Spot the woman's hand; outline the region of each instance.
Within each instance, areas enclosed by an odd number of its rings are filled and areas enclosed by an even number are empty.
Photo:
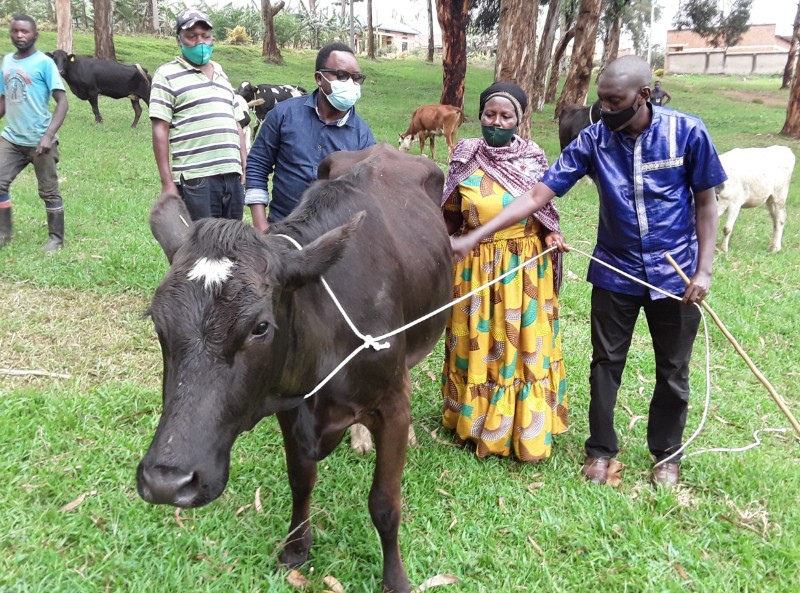
[[[467,233],[463,234],[450,236],[450,242],[453,255],[453,261],[458,262],[464,259],[474,248],[477,242],[471,235],[473,233]]]
[[[548,249],[551,247],[556,246],[558,251],[562,252],[569,251],[569,247],[561,233],[555,231],[551,231],[545,236],[544,240],[545,244]]]

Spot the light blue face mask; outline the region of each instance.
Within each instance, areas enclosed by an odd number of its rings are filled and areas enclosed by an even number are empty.
[[[213,52],[213,45],[209,45],[204,43],[200,43],[194,46],[188,46],[181,43],[181,48],[183,56],[190,62],[197,65],[204,65],[208,63]]]
[[[361,95],[361,87],[351,79],[344,81],[337,80],[329,81],[331,86],[331,94],[326,94],[320,89],[333,107],[339,111],[345,112],[352,108],[359,99]]]

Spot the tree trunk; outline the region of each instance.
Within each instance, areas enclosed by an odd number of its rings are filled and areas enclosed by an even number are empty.
[[[608,32],[608,34],[604,42],[604,51],[600,69],[601,72],[609,63],[617,59],[619,48],[621,29],[622,23],[620,14],[614,20]]]
[[[575,32],[575,28],[571,26],[564,34],[557,45],[553,55],[550,75],[545,96],[545,103],[554,103],[557,90],[560,73],[561,62],[564,54],[569,43],[574,38]]]
[[[273,7],[270,0],[261,0],[262,15],[262,22],[264,26],[264,36],[262,44],[262,57],[265,62],[278,65],[282,65],[284,61],[280,51],[277,45],[274,23],[274,16],[283,9],[285,4],[282,0]]]
[[[368,36],[367,43],[367,53],[368,59],[374,60],[376,59],[375,50],[375,38],[373,24],[373,4],[372,0],[367,0],[367,32]]]
[[[602,0],[581,0],[578,19],[575,28],[575,36],[572,56],[566,82],[556,107],[555,117],[558,118],[565,104],[583,104],[585,101],[591,76],[596,39]]]
[[[70,0],[55,0],[56,9],[57,37],[56,48],[64,51],[68,53],[73,53],[73,34],[71,8]]]
[[[473,0],[437,0],[437,14],[443,38],[443,88],[440,103],[463,108],[464,92],[464,84],[467,66],[466,32],[469,21],[469,11]]]
[[[536,64],[532,84],[533,90],[530,97],[531,111],[541,112],[545,101],[545,80],[547,76],[548,66],[550,62],[561,5],[561,0],[550,0],[547,14],[541,37],[539,48],[536,57]]]
[[[432,0],[427,0],[428,20],[428,51],[426,60],[429,64],[433,62],[434,54],[434,36],[433,19]]]
[[[793,75],[795,71],[795,63],[797,56],[798,46],[800,43],[800,2],[798,2],[798,9],[796,14],[793,28],[793,32],[791,44],[784,71],[781,89],[785,89],[791,87]]]
[[[495,65],[495,80],[515,82],[529,98],[533,92],[534,57],[536,42],[536,27],[539,5],[538,0],[500,0],[500,11],[499,15],[497,53]],[[524,138],[530,138],[530,103],[519,124],[518,134]]]
[[[780,134],[794,138],[800,138],[800,60],[795,60],[795,68],[791,85],[789,102],[787,108],[787,113],[785,122]]]
[[[94,16],[94,27],[95,51],[94,56],[97,58],[116,61],[116,57],[113,36],[113,12],[111,4],[111,0],[93,0]]]
[[[151,15],[150,15],[152,19],[151,24],[151,33],[155,34],[160,31],[159,8],[158,0],[151,0]]]

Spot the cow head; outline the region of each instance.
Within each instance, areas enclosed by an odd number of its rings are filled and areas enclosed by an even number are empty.
[[[300,404],[307,388],[292,367],[302,362],[290,354],[293,340],[290,304],[294,291],[319,278],[339,257],[364,216],[362,212],[349,223],[325,233],[299,251],[282,237],[263,234],[237,220],[206,219],[193,223],[179,196],[162,194],[151,211],[150,227],[172,265],[155,293],[149,311],[161,345],[163,364],[163,410],[153,441],[137,469],[137,486],[140,496],[150,503],[192,507],[201,506],[221,495],[227,483],[231,448],[238,435],[254,426],[262,417]]]
[[[49,52],[46,54],[53,59],[57,67],[59,74],[63,77],[65,74],[69,63],[75,60],[75,55],[59,49],[51,53]]]
[[[256,87],[248,81],[243,81],[239,86],[236,93],[243,97],[247,102],[251,102],[255,99]]]
[[[400,151],[405,152],[409,152],[412,144],[417,139],[416,134],[409,134],[405,135],[401,133],[399,136],[398,147]]]

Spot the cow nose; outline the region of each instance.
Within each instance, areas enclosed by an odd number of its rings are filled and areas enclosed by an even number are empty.
[[[139,493],[144,500],[153,504],[169,504],[183,508],[195,506],[199,491],[199,480],[196,472],[185,472],[178,468],[164,466],[146,467],[140,465],[138,479]]]

